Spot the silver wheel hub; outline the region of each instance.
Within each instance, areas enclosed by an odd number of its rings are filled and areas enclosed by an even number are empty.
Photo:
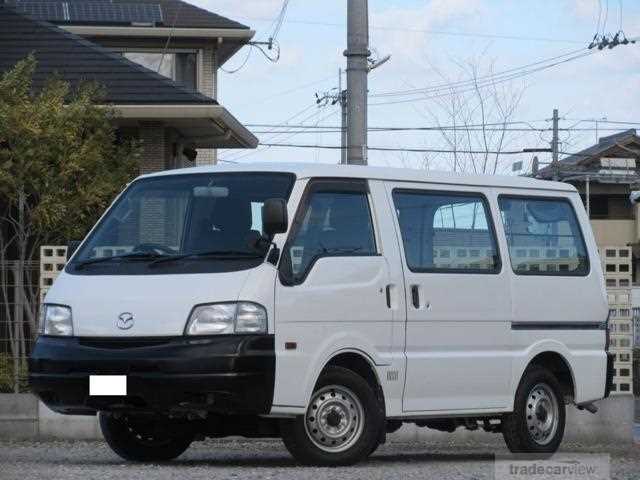
[[[309,438],[317,447],[326,452],[337,453],[347,450],[361,437],[364,427],[364,410],[358,398],[351,390],[341,386],[331,385],[322,388],[315,392],[305,417],[305,429]]]
[[[559,405],[558,400],[552,389],[547,384],[541,383],[534,386],[531,390],[528,396],[525,411],[527,427],[529,434],[533,441],[540,445],[546,445],[552,441],[557,431],[559,423]]]

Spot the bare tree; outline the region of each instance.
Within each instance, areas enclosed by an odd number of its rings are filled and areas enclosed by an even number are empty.
[[[448,75],[434,65],[430,64],[431,70],[436,72],[447,87],[437,93],[424,95],[428,100],[424,109],[417,111],[437,126],[439,134],[451,152],[450,169],[456,172],[467,172],[487,174],[495,174],[502,170],[503,151],[515,140],[509,136],[508,128],[520,105],[526,90],[526,85],[515,81],[496,80],[493,61],[486,62],[486,52],[479,56],[463,62],[451,61],[455,68],[455,77]]]

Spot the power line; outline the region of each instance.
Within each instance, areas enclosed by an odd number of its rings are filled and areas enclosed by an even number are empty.
[[[272,140],[281,139],[281,141],[285,141],[298,134],[294,132],[291,135],[289,131],[280,132],[273,131],[271,132],[267,132],[267,134],[272,134],[267,140],[274,141]],[[285,123],[299,117],[310,110],[312,108],[316,108],[316,104],[312,104],[289,118]],[[263,150],[259,148],[258,149],[232,158],[236,161],[246,157],[251,156]],[[302,120],[302,124],[307,121],[321,114],[323,112],[319,109]],[[335,114],[335,110],[328,115],[317,120],[316,124],[334,114]]]
[[[476,32],[461,32],[441,30],[428,29],[381,26],[370,26],[370,29],[384,31],[398,31],[431,35],[464,37],[479,38],[486,38],[507,40],[528,41],[549,42],[562,43],[581,44],[584,42],[577,40],[527,36],[495,34]],[[287,22],[294,24],[324,26],[342,28],[346,28],[346,24],[343,23],[296,19],[288,19]],[[247,20],[257,22],[271,22],[271,19],[250,17],[243,17]]]
[[[400,152],[417,153],[455,153],[482,154],[486,153],[491,154],[496,154],[513,155],[526,153],[521,150],[517,151],[504,151],[468,150],[461,150],[437,149],[415,148],[376,147],[367,146],[367,150],[372,151]],[[295,148],[323,149],[334,150],[341,150],[342,146],[332,145],[319,145],[299,144],[277,143],[264,143],[263,146],[272,147]]]
[[[367,131],[371,133],[390,133],[413,132],[430,132],[451,131],[474,132],[533,132],[540,133],[554,130],[550,128],[500,128],[490,127],[488,128],[459,126],[450,128],[444,127],[406,127],[368,128]],[[279,133],[314,134],[341,133],[342,129],[338,126],[330,127],[325,127],[303,126],[296,130],[286,130]],[[592,132],[596,131],[607,132],[620,132],[625,130],[621,128],[559,128],[558,132]],[[265,134],[274,133],[274,130],[253,130],[252,134]]]
[[[244,60],[238,67],[234,69],[228,70],[223,67],[219,68],[224,72],[228,74],[232,74],[236,73],[245,67],[249,60],[251,56],[253,49],[252,45],[248,45],[248,51]]]
[[[626,121],[619,121],[604,119],[592,119],[594,118],[586,119],[564,118],[568,121],[587,122],[595,122],[605,124],[629,125],[640,126],[640,122]]]
[[[315,103],[304,108],[287,119],[284,122],[285,125],[289,122],[299,117],[310,110],[311,109],[315,107]],[[274,139],[278,137],[281,133],[275,131],[271,132],[268,132],[276,134],[270,137],[270,139]],[[228,152],[229,155],[237,154],[237,152],[231,151]],[[223,152],[222,157],[223,158],[227,158],[225,157]]]
[[[457,91],[453,89],[449,92],[445,92],[433,95],[385,102],[370,103],[369,106],[390,105],[394,104],[411,103],[417,101],[422,101],[445,97],[455,94],[461,94],[473,92],[479,89],[490,87],[510,81],[516,80],[553,67],[593,54],[594,52],[589,52],[574,57],[526,71],[516,73],[497,79],[493,78],[489,80],[473,85],[472,87]]]
[[[270,42],[275,42],[282,26],[284,22],[289,2],[289,0],[284,0],[280,13],[274,22],[275,26],[274,26],[272,34],[269,39]]]
[[[258,100],[247,103],[241,104],[238,106],[253,105],[265,103],[274,99],[288,95],[312,86],[314,86],[328,81],[329,80],[334,78],[334,74],[317,80],[296,86],[286,90],[281,91],[269,96],[263,97]]]
[[[501,151],[493,150],[462,150],[442,149],[420,148],[407,147],[403,148],[389,147],[372,147],[370,146],[366,148],[371,151],[394,152],[421,153],[441,153],[474,154],[505,155],[518,155],[531,153],[531,151],[519,150],[505,150]],[[301,144],[279,143],[265,143],[261,146],[270,147],[319,149],[340,150],[343,148],[337,145],[321,145]],[[584,154],[559,151],[558,153],[563,155],[580,156],[591,156],[588,154]]]
[[[235,158],[236,161],[244,158],[252,156],[270,147],[266,144],[262,143],[259,145],[267,148],[259,148],[255,150]],[[336,114],[336,109],[327,115],[316,120],[316,124]],[[284,137],[281,141],[283,142],[290,139],[298,134],[296,131]],[[312,115],[313,116],[317,115],[322,111],[318,110],[317,112]],[[283,134],[278,134],[274,139],[281,135]],[[282,132],[285,133],[290,133],[288,132]]]
[[[472,85],[474,86],[462,90],[450,89],[451,91],[444,91],[441,93],[421,97],[398,100],[394,100],[385,102],[370,103],[369,106],[389,105],[415,102],[445,97],[454,94],[461,94],[473,92],[479,89],[489,87],[528,76],[538,72],[546,70],[587,56],[592,55],[596,51],[589,51],[584,53],[558,61],[553,63],[528,70],[521,71],[508,75],[491,77],[487,80]]]
[[[547,118],[538,120],[518,121],[501,122],[478,124],[472,124],[464,125],[467,127],[472,127],[514,125],[530,125],[537,122],[548,122]],[[251,123],[245,123],[245,126],[252,127],[266,127],[264,128],[273,127],[293,127],[291,128],[310,127],[304,125],[287,123],[283,124]],[[444,128],[452,128],[456,126],[426,126],[417,128],[435,128],[439,129]],[[375,129],[386,128],[408,128],[406,127],[370,127]],[[320,126],[316,128],[340,128],[336,126]],[[537,128],[530,127],[536,130]]]
[[[582,48],[577,50],[573,50],[560,55],[555,56],[517,67],[515,67],[496,73],[475,78],[453,82],[448,82],[435,85],[428,87],[405,90],[385,92],[371,95],[373,97],[406,96],[412,94],[419,94],[442,90],[449,90],[454,87],[471,85],[477,82],[488,80],[493,78],[497,78],[529,68],[544,64],[581,53],[586,53],[586,49]]]

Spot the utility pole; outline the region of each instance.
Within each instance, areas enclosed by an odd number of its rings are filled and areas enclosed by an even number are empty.
[[[552,157],[552,162],[554,174],[554,180],[558,180],[558,175],[559,167],[558,163],[559,157],[559,120],[558,109],[553,109],[553,138],[551,143]]]
[[[552,146],[551,144],[552,150],[552,161],[555,163],[559,160],[559,122],[558,109],[553,109],[553,133]]]
[[[346,97],[347,109],[347,164],[367,165],[367,127],[368,73],[369,69],[368,60],[369,54],[368,13],[368,0],[347,0],[348,12],[347,18],[348,28],[347,42],[348,46],[344,54],[347,58],[347,93]]]
[[[347,149],[348,145],[347,128],[348,121],[347,110],[347,91],[342,88],[342,76],[343,72],[341,67],[339,70],[339,85],[338,89],[339,101],[341,108],[341,164],[347,164]]]

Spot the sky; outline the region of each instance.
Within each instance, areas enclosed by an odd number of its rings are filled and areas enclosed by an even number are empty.
[[[375,57],[391,56],[391,60],[369,74],[369,127],[429,127],[452,124],[452,102],[466,102],[455,115],[467,115],[467,123],[477,123],[480,111],[469,83],[454,88],[456,95],[452,97],[450,88],[437,90],[438,95],[384,96],[380,94],[468,81],[473,67],[481,77],[559,56],[584,50],[598,30],[613,34],[622,27],[628,38],[640,37],[640,0],[369,0],[370,47]],[[339,68],[346,68],[346,0],[290,0],[285,20],[278,37],[282,55],[277,63],[268,62],[257,49],[244,48],[223,67],[232,73],[220,72],[219,101],[244,124],[302,124],[306,126],[338,126],[340,122],[339,106],[315,106],[315,95],[337,89]],[[561,132],[561,152],[575,152],[594,143],[596,136],[594,119],[640,123],[640,42],[634,45],[618,46],[484,89],[487,121],[503,118],[487,92],[497,92],[504,110],[514,105],[510,98],[521,96],[509,119],[520,122],[513,127],[550,129],[553,108],[559,109],[561,128],[582,129]],[[189,0],[193,4],[246,24],[256,31],[255,40],[267,40],[282,6],[283,0]],[[339,163],[340,151],[309,148],[260,147],[254,151],[221,151],[220,160],[232,162],[291,161]],[[451,153],[424,153],[369,151],[368,160],[373,165],[437,169],[472,170],[468,160],[455,161]],[[451,133],[445,138],[438,129],[430,131],[391,132],[371,131],[368,138],[369,147],[451,150]],[[319,133],[317,128],[303,130],[291,127],[290,134],[273,134],[268,127],[250,127],[262,142],[339,146],[340,132]],[[519,151],[523,148],[549,148],[550,131],[507,131],[501,149]],[[525,171],[531,164],[532,154],[499,156],[497,173],[512,173],[512,163],[522,159]],[[599,136],[635,126],[598,122]],[[474,130],[469,149],[485,149],[482,134]],[[502,132],[495,128],[488,143],[495,150]],[[550,161],[549,153],[539,153],[540,161]]]

